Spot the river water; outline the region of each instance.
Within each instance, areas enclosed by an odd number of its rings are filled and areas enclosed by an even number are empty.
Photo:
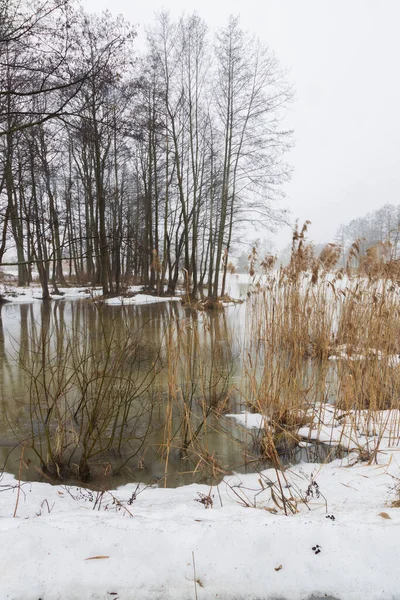
[[[60,473],[65,483],[79,482],[77,467],[81,454],[78,444],[89,447],[94,439],[94,449],[90,455],[91,485],[112,488],[129,481],[158,482],[162,485],[175,486],[199,481],[213,484],[232,471],[242,472],[270,466],[259,459],[255,432],[244,431],[224,414],[243,410],[242,382],[245,348],[250,329],[245,303],[227,307],[223,311],[201,312],[188,308],[175,301],[145,305],[109,306],[85,299],[0,305],[0,467],[25,479],[38,480],[50,477],[41,469],[41,462],[49,457],[47,445],[70,463],[68,472]],[[297,448],[287,460],[325,458],[328,449],[319,448],[316,457],[314,449]],[[232,279],[230,292],[236,297],[246,298],[247,285]]]

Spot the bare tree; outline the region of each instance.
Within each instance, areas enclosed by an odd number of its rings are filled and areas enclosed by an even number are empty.
[[[289,169],[281,160],[290,143],[290,133],[280,128],[283,112],[291,98],[292,91],[285,78],[273,53],[258,40],[249,36],[240,27],[238,18],[231,17],[226,28],[220,31],[217,37],[216,54],[218,71],[215,96],[216,108],[221,124],[222,187],[220,212],[212,293],[215,298],[219,292],[219,277],[223,254],[225,252],[222,286],[222,294],[224,294],[226,273],[234,223],[244,211],[258,214],[259,219],[269,220],[280,219],[279,211],[271,211],[271,203],[279,192],[281,183],[289,177]]]
[[[37,264],[45,298],[49,296],[49,282],[57,291],[57,285],[66,283],[67,268],[80,280],[101,284],[104,294],[119,293],[123,276],[134,275],[151,291],[174,293],[181,272],[191,299],[196,299],[206,283],[210,297],[224,293],[228,260],[243,221],[255,221],[270,224],[282,218],[282,212],[272,206],[290,172],[282,158],[290,142],[290,134],[281,128],[281,118],[292,94],[272,52],[240,29],[239,20],[232,17],[212,42],[206,23],[196,15],[185,16],[174,22],[167,13],[160,13],[148,35],[148,50],[141,60],[132,60],[135,31],[120,18],[88,16],[70,0],[41,0],[34,4],[5,0],[1,7],[3,19],[0,25],[0,263],[11,237],[16,248],[20,284],[29,282],[31,264]]]

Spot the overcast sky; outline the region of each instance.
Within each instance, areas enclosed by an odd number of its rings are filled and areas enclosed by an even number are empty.
[[[295,88],[296,96],[287,119],[287,125],[295,131],[295,146],[287,159],[294,168],[292,180],[285,188],[287,196],[283,204],[291,210],[293,218],[312,220],[310,235],[317,242],[332,241],[339,225],[388,203],[400,204],[400,34],[400,0],[172,0],[168,3],[156,0],[83,0],[87,10],[94,13],[108,8],[113,14],[121,13],[142,31],[152,22],[154,10],[168,9],[173,16],[196,11],[211,27],[223,25],[230,14],[240,15],[243,27],[258,36],[274,50],[283,67],[289,69],[289,79]],[[278,234],[276,242],[279,247],[290,241],[289,231]]]

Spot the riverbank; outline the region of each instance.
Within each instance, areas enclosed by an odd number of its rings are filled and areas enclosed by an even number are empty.
[[[0,482],[0,561],[3,573],[0,584],[1,597],[13,600],[82,600],[182,599],[287,598],[298,600],[311,597],[332,597],[347,600],[382,600],[400,597],[400,573],[398,568],[400,523],[398,485],[400,478],[399,449],[380,452],[376,464],[357,463],[357,454],[323,465],[301,463],[285,471],[284,493],[296,509],[293,514],[285,517],[278,497],[271,493],[278,476],[272,468],[259,474],[226,477],[217,487],[190,485],[175,489],[139,486],[133,483],[101,495],[76,487],[55,486],[45,483],[24,483],[19,490],[18,480],[4,473]]]

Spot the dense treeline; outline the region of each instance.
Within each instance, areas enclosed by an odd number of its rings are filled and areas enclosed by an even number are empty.
[[[213,298],[225,287],[226,270],[235,235],[244,222],[280,220],[282,212],[272,207],[289,172],[282,158],[290,142],[290,132],[282,130],[281,119],[292,93],[272,52],[241,29],[238,19],[230,17],[225,28],[211,36],[204,21],[196,15],[185,16],[174,23],[166,13],[158,14],[147,36],[147,51],[140,56],[135,49],[135,30],[120,17],[88,15],[71,0],[45,0],[33,3],[2,0],[0,11],[0,265],[8,247],[16,249],[19,285],[29,284],[34,266],[38,271],[44,298],[68,277],[102,286],[104,294],[119,292],[123,281],[132,276],[159,293],[174,293],[181,272],[193,298],[206,288]]]

